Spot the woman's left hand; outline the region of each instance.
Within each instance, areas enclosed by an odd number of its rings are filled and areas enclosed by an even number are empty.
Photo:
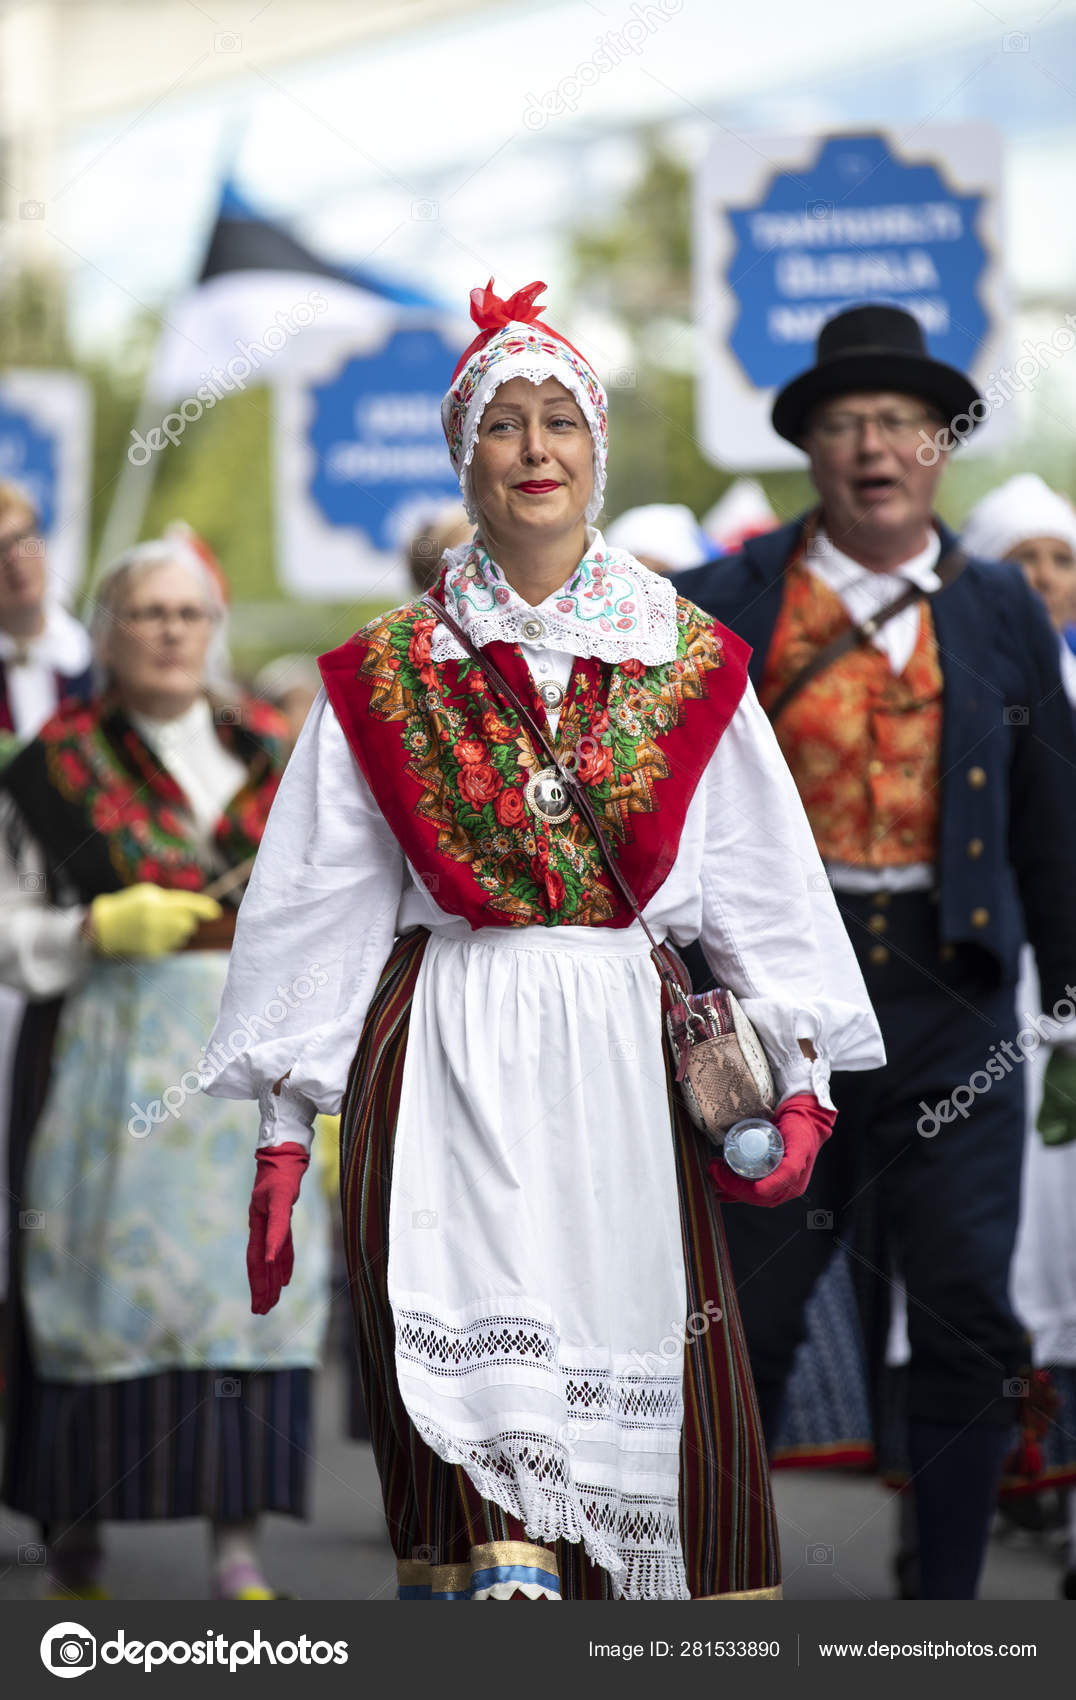
[[[823,1108],[812,1093],[799,1093],[788,1098],[777,1109],[773,1118],[785,1144],[785,1154],[777,1169],[757,1182],[735,1175],[721,1156],[707,1164],[719,1200],[772,1207],[801,1196],[806,1191],[818,1152],[832,1131],[837,1113]]]

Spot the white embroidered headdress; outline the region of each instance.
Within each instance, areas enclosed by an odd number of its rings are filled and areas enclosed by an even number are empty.
[[[607,398],[601,383],[585,358],[557,332],[537,322],[544,308],[533,303],[546,285],[536,281],[503,300],[494,294],[491,278],[487,287],[471,291],[471,316],[481,331],[461,357],[441,406],[441,417],[452,463],[460,481],[461,496],[470,519],[478,517],[471,487],[470,471],[480,419],[492,395],[502,384],[518,376],[539,384],[551,376],[564,385],[577,401],[589,428],[593,447],[594,482],[592,495],[585,511],[586,520],[593,523],[602,507],[606,477],[607,441]]]

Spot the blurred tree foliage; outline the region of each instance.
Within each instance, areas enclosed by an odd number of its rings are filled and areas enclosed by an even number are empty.
[[[712,465],[702,454],[695,435],[694,335],[691,299],[692,190],[690,169],[669,153],[655,132],[644,135],[642,168],[632,188],[606,218],[579,229],[572,240],[573,282],[579,300],[620,320],[633,341],[634,366],[609,388],[611,453],[605,512],[614,516],[628,506],[660,501],[684,502],[699,516],[726,490],[734,475]],[[808,506],[811,491],[805,474],[780,472],[758,475],[776,512],[788,517]]]

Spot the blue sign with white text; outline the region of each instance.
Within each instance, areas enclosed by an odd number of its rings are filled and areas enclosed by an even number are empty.
[[[440,421],[440,403],[459,355],[438,331],[427,328],[403,328],[396,330],[376,353],[349,358],[328,382],[311,386],[312,415],[309,438],[317,459],[310,487],[311,497],[329,525],[361,529],[377,550],[397,551],[435,505],[458,496],[458,482],[450,463]]]
[[[750,383],[762,389],[781,385],[813,363],[815,341],[822,323],[843,310],[870,301],[898,305],[919,318],[933,356],[966,371],[988,330],[988,319],[977,292],[989,261],[976,229],[983,195],[956,193],[933,164],[909,164],[892,155],[884,139],[875,133],[825,138],[813,163],[800,172],[777,171],[757,205],[726,211],[736,239],[726,276],[740,308],[728,342]]]
[[[0,396],[0,480],[12,481],[25,490],[37,508],[39,529],[47,537],[54,523],[58,470],[59,431],[54,432],[32,417],[31,413],[19,407],[10,394]]]

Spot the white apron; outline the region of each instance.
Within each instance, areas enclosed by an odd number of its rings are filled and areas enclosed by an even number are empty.
[[[24,1188],[21,1273],[36,1371],[46,1379],[74,1382],[126,1379],[175,1368],[270,1369],[319,1366],[328,1314],[329,1247],[326,1199],[309,1171],[292,1217],[296,1268],[269,1315],[253,1315],[245,1259],[250,1191],[256,1174],[251,1139],[257,1116],[248,1102],[209,1099],[197,1086],[200,1052],[212,1024],[229,961],[226,951],[191,951],[141,963],[95,962],[86,983],[65,998],[56,1040],[49,1091],[30,1144]]]
[[[416,984],[400,1098],[390,1202],[388,1290],[396,1328],[396,1365],[402,1398],[419,1434],[443,1459],[463,1465],[480,1493],[522,1521],[534,1541],[582,1540],[589,1558],[610,1573],[618,1597],[688,1599],[680,1539],[678,1501],[686,1283],[660,1020],[660,984],[641,928],[536,927],[473,931],[463,922],[432,934]]]

